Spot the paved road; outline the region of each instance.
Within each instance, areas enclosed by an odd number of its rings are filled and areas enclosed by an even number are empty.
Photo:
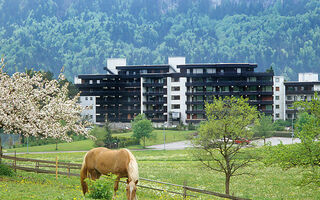
[[[266,138],[266,143],[271,143],[271,145],[278,145],[282,141],[283,144],[287,144],[298,143],[302,142],[299,140],[301,139],[295,138],[293,140],[290,138],[276,137]],[[192,146],[190,141],[178,141],[180,142],[166,143],[165,148],[167,150],[180,150],[188,148]],[[88,152],[86,151],[53,151],[51,152],[30,152],[28,153],[33,154],[54,153],[64,153],[83,152]],[[159,144],[161,145],[156,145],[148,146],[146,147],[150,150],[163,150],[164,148],[164,144]],[[251,141],[253,142],[252,143],[257,145],[258,146],[263,146],[264,144],[263,138],[258,140]],[[11,155],[15,153],[13,153],[3,153],[6,155]],[[16,153],[19,154],[24,154],[27,152],[22,152],[24,153]]]
[[[191,143],[189,142],[191,141],[178,141],[180,142],[166,143],[165,145],[165,149],[167,150],[177,150],[184,149],[190,147],[192,147]],[[160,144],[162,145],[157,145],[147,146],[148,149],[161,150],[163,150],[164,148],[164,144]]]
[[[280,144],[282,142],[284,144],[288,144],[299,143],[302,141],[298,138],[293,138],[292,140],[292,138],[276,137],[266,138],[266,143],[271,143],[272,147],[273,146]],[[257,146],[262,146],[264,145],[264,141],[263,139],[259,139],[259,140],[252,141],[252,143],[257,144]]]
[[[266,138],[266,143],[271,143],[271,145],[277,145],[281,142],[284,144],[300,143],[301,142],[300,139],[296,138],[293,139],[293,140],[290,138],[276,137]],[[187,148],[192,147],[190,141],[181,141],[179,142],[168,143],[165,145],[165,149],[168,150],[179,150]],[[164,144],[160,144],[162,145],[157,145],[147,146],[147,148],[155,150],[163,150],[164,148]],[[258,139],[260,140],[256,140],[252,141],[252,143],[257,145],[258,146],[263,146],[264,144],[264,140],[262,139]]]

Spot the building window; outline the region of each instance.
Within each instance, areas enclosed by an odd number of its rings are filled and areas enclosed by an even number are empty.
[[[93,84],[93,80],[89,80],[89,84]]]
[[[85,97],[85,100],[88,100],[88,97]]]
[[[281,107],[278,105],[276,105],[276,109],[279,109]]]
[[[97,84],[100,84],[100,80],[97,80]]]
[[[173,104],[171,108],[174,109],[180,109],[180,104]]]
[[[171,87],[171,90],[174,91],[180,91],[180,87],[176,86],[177,87]]]
[[[275,100],[279,100],[281,98],[279,96],[275,96]]]
[[[180,96],[176,95],[174,96],[173,97],[172,95],[171,100],[180,100]]]
[[[93,99],[93,97],[90,97],[91,102]]]
[[[237,73],[241,73],[241,68],[237,68]]]
[[[203,69],[199,68],[201,69],[194,69],[193,72],[195,74],[203,74]]]
[[[207,71],[208,74],[212,74],[216,73],[216,68],[208,68]]]
[[[292,100],[292,96],[287,96],[287,100]]]
[[[280,91],[280,88],[278,87],[276,87],[276,91]]]
[[[255,77],[247,77],[247,81],[250,82],[256,82],[257,78]]]
[[[172,82],[179,82],[179,77],[174,77],[172,80]]]
[[[276,113],[276,118],[279,118],[280,116],[280,114],[278,113]]]

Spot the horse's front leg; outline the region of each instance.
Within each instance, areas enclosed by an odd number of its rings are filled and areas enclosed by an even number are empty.
[[[114,184],[114,192],[113,199],[117,198],[116,197],[116,192],[117,192],[120,179],[120,176],[117,176],[117,177]]]

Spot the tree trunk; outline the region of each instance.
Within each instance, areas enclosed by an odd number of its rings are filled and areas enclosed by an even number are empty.
[[[58,150],[58,140],[56,140],[56,150]]]
[[[230,180],[231,176],[228,174],[226,174],[225,187],[225,193],[229,195]]]
[[[144,143],[143,148],[145,148],[145,138],[147,137],[144,137]]]

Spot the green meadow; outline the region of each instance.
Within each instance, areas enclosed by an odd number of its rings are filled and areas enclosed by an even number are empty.
[[[188,186],[224,193],[224,178],[223,174],[217,173],[204,168],[199,161],[194,160],[189,150],[163,151],[155,151],[148,150],[144,151],[133,151],[133,153],[138,160],[140,177],[182,185],[186,181]],[[258,161],[243,170],[253,174],[233,177],[231,181],[231,194],[240,197],[254,199],[320,199],[319,187],[312,185],[302,186],[298,183],[301,179],[301,172],[304,168],[295,168],[287,170],[282,170],[278,167],[274,166],[266,166],[262,163]],[[41,200],[48,199],[91,199],[82,195],[80,185],[79,177],[73,177],[59,176],[57,181],[55,175],[39,174],[20,171],[17,171],[17,175],[13,177],[0,176],[0,199],[14,200],[25,199],[36,199]],[[42,159],[45,160],[55,160],[57,156],[60,161],[81,163],[85,152],[78,152],[76,153],[27,154],[19,155],[21,157]],[[182,197],[165,192],[152,191],[148,189],[138,188],[137,194],[139,199],[182,199]],[[181,189],[156,183],[152,183],[140,180],[138,184],[159,188],[166,190],[181,191]],[[212,196],[204,195],[188,192],[198,197],[190,199],[219,199]],[[121,184],[117,199],[126,199],[124,185]],[[79,173],[75,169],[73,173]]]

